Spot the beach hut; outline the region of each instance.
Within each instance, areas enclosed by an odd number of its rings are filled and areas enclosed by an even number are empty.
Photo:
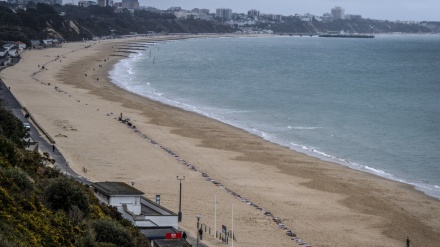
[[[41,48],[41,42],[38,40],[30,40],[31,44],[31,47],[34,48]]]
[[[26,49],[27,45],[24,43],[20,41],[16,41],[18,42],[15,42],[15,46],[19,48],[17,49]]]
[[[44,39],[43,41],[44,45],[48,46],[53,44],[53,40],[51,39]]]
[[[8,50],[2,47],[0,47],[0,57],[4,57],[7,56],[8,52]]]
[[[13,43],[7,43],[3,45],[3,48],[7,51],[8,51],[14,48],[15,46],[15,44]]]
[[[122,215],[125,218],[131,221],[136,227],[155,227],[159,226],[164,227],[170,227],[178,229],[178,215],[143,196],[143,192],[138,190],[132,186],[122,182],[99,182],[91,184],[98,199],[108,205],[115,206]]]

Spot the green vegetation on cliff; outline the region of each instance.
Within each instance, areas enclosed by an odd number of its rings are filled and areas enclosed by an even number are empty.
[[[41,155],[37,152],[24,151],[24,143],[20,140],[26,133],[21,122],[11,113],[1,108],[0,113],[0,246],[5,247],[71,247],[98,247],[121,246],[132,247],[149,246],[145,238],[129,221],[125,220],[115,208],[102,205],[86,186],[65,177],[57,170],[49,167],[54,161],[50,159],[48,154]]]
[[[141,34],[145,34],[149,32],[184,33],[229,33],[236,30],[232,27],[215,22],[211,22],[202,20],[177,20],[173,14],[162,14],[150,12],[143,10],[136,10],[133,14],[126,9],[116,13],[113,8],[109,6],[105,7],[100,7],[96,5],[85,8],[71,5],[49,5],[41,3],[35,4],[31,2],[27,4],[26,9],[16,9],[15,13],[10,9],[15,6],[0,1],[0,40],[4,40],[15,41],[19,40],[29,44],[31,39],[61,38],[68,41],[77,41],[85,39],[90,39],[97,36],[127,35],[134,32]]]

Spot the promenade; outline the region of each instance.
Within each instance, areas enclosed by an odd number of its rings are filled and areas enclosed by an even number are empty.
[[[29,123],[31,126],[30,135],[33,140],[38,143],[38,148],[41,153],[48,153],[51,158],[55,160],[54,167],[59,170],[64,174],[84,184],[92,184],[88,179],[83,177],[78,174],[71,168],[63,155],[56,147],[56,143],[49,141],[45,135],[40,133],[45,133],[43,128],[33,119],[31,117],[27,118],[25,116],[26,112],[24,111],[22,106],[18,100],[14,96],[12,92],[13,88],[9,89],[0,78],[0,99],[4,99],[5,108],[10,111],[19,119],[24,123]],[[53,148],[55,145],[55,149]]]

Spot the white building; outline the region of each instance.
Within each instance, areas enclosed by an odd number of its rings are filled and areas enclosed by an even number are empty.
[[[97,5],[97,2],[93,1],[89,1],[82,0],[78,1],[78,6],[82,7],[86,7],[94,5]]]
[[[4,57],[8,54],[8,50],[4,49],[6,48],[0,47],[0,57]]]
[[[16,47],[18,47],[18,49],[26,49],[27,45],[26,47],[26,44],[20,41],[16,41],[18,42],[15,42]]]
[[[249,19],[245,20],[231,20],[226,22],[227,24],[233,26],[231,25],[236,25],[241,27],[244,26],[252,26],[257,24],[257,21],[256,21],[252,19]]]
[[[98,4],[101,8],[102,7],[110,6],[110,0],[97,0],[97,6]]]
[[[208,9],[200,9],[199,11],[200,13],[204,13],[208,15],[210,14],[210,10]]]
[[[98,199],[108,205],[115,206],[122,215],[125,218],[131,221],[136,227],[170,227],[178,229],[178,215],[171,211],[159,205],[143,196],[144,193],[125,183],[121,182],[99,182],[97,183],[93,183],[94,192]]]
[[[208,20],[212,20],[212,17],[209,15],[205,13],[201,12],[192,12],[185,10],[181,10],[179,11],[175,11],[174,14],[178,19],[195,19]]]
[[[345,19],[352,20],[361,20],[362,18],[362,16],[360,15],[351,14],[347,14],[346,16],[345,14]]]
[[[331,9],[331,14],[332,14],[334,19],[336,20],[341,19],[345,19],[345,10],[342,8],[338,6],[335,6],[337,7]]]
[[[259,17],[260,15],[260,11],[259,11],[255,9],[250,9],[252,10],[249,10],[247,15],[250,17]]]
[[[0,47],[0,57],[11,56],[14,54],[14,56],[16,52],[15,48],[15,44],[11,43],[7,43],[2,46],[4,47]]]
[[[231,20],[232,18],[232,10],[227,8],[218,8],[220,9],[216,9],[216,18],[219,18],[224,21]]]
[[[122,0],[122,8],[131,9],[139,9],[139,4],[138,0]]]
[[[335,20],[334,19],[334,18],[332,14],[328,13],[324,13],[322,17],[322,20],[327,22]]]

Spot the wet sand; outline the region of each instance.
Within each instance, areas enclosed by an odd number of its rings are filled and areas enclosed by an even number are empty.
[[[214,229],[214,202],[217,197],[217,231],[221,231],[221,224],[232,230],[232,206],[234,218],[235,246],[298,246],[278,224],[283,224],[305,242],[314,246],[405,246],[407,235],[415,246],[437,246],[440,241],[440,201],[423,194],[410,186],[307,156],[215,120],[153,101],[123,90],[109,82],[108,72],[116,62],[130,54],[116,51],[118,47],[137,46],[146,39],[138,39],[64,44],[62,48],[54,48],[24,52],[20,63],[4,70],[0,74],[13,93],[55,140],[57,148],[61,151],[75,171],[93,181],[115,181],[132,182],[153,201],[156,194],[161,194],[161,204],[177,213],[179,206],[179,181],[175,176],[185,176],[182,186],[182,205],[183,221],[178,225],[190,235],[195,236],[196,226],[196,215],[202,215],[200,222],[211,228],[211,235],[204,233],[203,242],[211,246],[223,246],[220,242],[212,237]],[[146,138],[116,119],[121,113],[128,118]],[[219,182],[220,186],[206,180],[202,173]],[[274,222],[273,217],[263,214],[267,210],[281,222]],[[252,202],[256,207],[241,199],[237,195]]]

